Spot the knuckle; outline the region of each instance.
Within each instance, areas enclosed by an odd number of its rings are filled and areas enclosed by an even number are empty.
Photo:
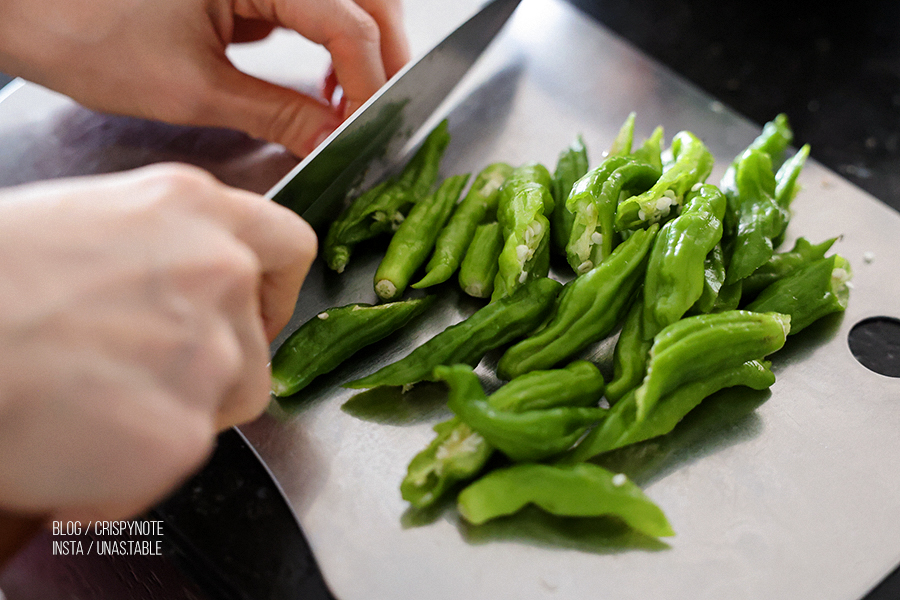
[[[366,43],[377,44],[380,42],[380,29],[378,24],[374,17],[368,13],[360,11],[351,23],[353,29],[351,33],[354,37]]]
[[[374,16],[354,4],[352,9],[348,11],[347,18],[339,23],[340,29],[334,32],[330,41],[326,44],[333,53],[339,53],[354,54],[353,49],[363,47],[379,45],[381,35],[379,26]]]
[[[257,293],[261,274],[261,264],[256,254],[242,243],[237,242],[226,245],[226,249],[210,258],[214,262],[212,270],[214,277],[219,278],[226,293],[235,293],[243,297],[248,297]]]
[[[178,163],[163,163],[145,167],[146,188],[157,203],[164,204],[174,200],[182,201],[200,196],[212,185],[216,182],[213,176],[199,167]]]

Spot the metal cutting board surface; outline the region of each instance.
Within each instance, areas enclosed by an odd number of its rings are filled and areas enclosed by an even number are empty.
[[[873,374],[853,360],[846,341],[852,325],[869,316],[900,317],[900,215],[811,160],[804,171],[789,236],[804,235],[815,241],[842,234],[834,249],[850,260],[855,285],[846,315],[819,324],[793,339],[774,359],[778,380],[768,395],[726,395],[704,403],[668,437],[643,445],[644,457],[622,452],[618,461],[666,512],[678,535],[661,543],[634,536],[604,520],[559,521],[530,513],[524,518],[475,528],[459,523],[451,509],[420,516],[409,512],[397,489],[408,462],[432,437],[430,426],[446,414],[440,386],[419,386],[404,397],[354,396],[339,383],[371,371],[480,307],[447,286],[438,311],[309,388],[306,399],[291,412],[269,415],[242,429],[277,476],[309,540],[327,582],[339,600],[610,598],[713,598],[850,600],[861,597],[900,561],[900,380]],[[692,130],[706,141],[719,161],[710,181],[717,181],[728,161],[760,131],[755,127],[559,0],[524,0],[512,20],[446,105],[453,138],[443,165],[443,175],[477,170],[494,160],[555,162],[558,153],[581,132],[595,165],[630,110],[637,111],[639,137],[662,123],[669,138],[680,129]],[[186,128],[94,113],[33,84],[13,84],[0,103],[0,185],[57,177],[121,170],[167,159],[199,164],[232,185],[264,193],[297,163],[284,150],[229,131]],[[341,277],[314,266],[289,329],[328,306],[354,301],[374,301],[371,277],[379,259],[376,246]],[[326,62],[305,62],[289,35],[278,32],[261,53],[235,54],[236,63],[284,84],[310,85]],[[420,0],[407,6],[412,41],[426,49],[464,19],[475,4]],[[492,355],[479,370],[490,383]]]
[[[816,241],[843,234],[833,250],[848,258],[854,270],[853,289],[845,316],[825,320],[794,338],[773,358],[777,381],[769,394],[724,394],[701,405],[674,433],[617,456],[615,465],[632,475],[667,514],[678,535],[658,542],[629,533],[608,521],[546,519],[536,512],[475,528],[460,522],[451,506],[426,515],[410,512],[397,489],[410,459],[432,439],[431,425],[447,416],[440,385],[422,385],[403,396],[390,393],[355,394],[338,386],[406,354],[410,348],[474,311],[481,304],[461,298],[452,285],[442,288],[440,309],[312,386],[288,408],[241,428],[277,476],[307,535],[328,584],[340,600],[386,599],[709,598],[849,600],[862,597],[900,561],[900,380],[872,373],[854,360],[846,340],[851,327],[866,316],[900,316],[900,216],[812,161],[804,171],[788,237],[805,236]],[[582,133],[594,165],[630,111],[635,111],[641,137],[662,123],[669,138],[683,128],[700,135],[718,159],[711,181],[718,181],[727,163],[759,133],[757,129],[559,0],[526,0],[447,106],[452,136],[442,175],[476,171],[490,162],[539,160],[552,167],[559,152]],[[375,302],[371,278],[379,258],[376,247],[341,276],[314,267],[289,330],[327,307],[353,302]],[[490,384],[492,355],[478,368]]]

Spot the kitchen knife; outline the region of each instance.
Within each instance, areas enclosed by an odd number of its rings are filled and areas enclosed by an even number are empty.
[[[399,72],[321,144],[265,195],[300,214],[316,228],[337,213],[346,194],[366,175],[377,177],[389,168],[389,160],[398,156],[408,142],[428,120],[489,44],[518,5],[520,0],[492,0],[420,59],[409,64]],[[379,157],[388,158],[379,165],[374,164]]]

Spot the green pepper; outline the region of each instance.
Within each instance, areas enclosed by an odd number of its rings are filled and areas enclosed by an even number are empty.
[[[495,391],[489,398],[489,405],[498,410],[519,412],[557,407],[588,406],[596,405],[604,393],[605,383],[603,377],[599,370],[593,363],[583,360],[577,360],[560,369],[533,371],[522,375],[510,381]]]
[[[726,283],[732,283],[747,277],[771,258],[774,252],[773,240],[783,235],[789,220],[789,212],[774,198],[776,181],[769,155],[757,150],[751,150],[743,154],[736,167],[735,180],[735,196],[737,204],[737,224],[733,242],[733,251],[727,267]]]
[[[768,389],[776,380],[767,361],[750,360],[737,366],[715,371],[703,378],[686,383],[664,395],[649,414],[642,420],[638,420],[636,396],[636,390],[632,390],[610,409],[606,419],[596,428],[591,431],[561,461],[567,464],[586,461],[602,453],[668,433],[692,410],[704,399],[726,387],[744,386],[759,390]]]
[[[556,466],[537,464],[521,464],[493,471],[467,487],[459,495],[457,504],[460,514],[470,523],[479,524],[498,517],[515,513],[530,503],[552,514],[562,516],[591,517],[609,515],[617,517],[634,529],[647,535],[657,537],[675,535],[662,510],[623,474],[615,474],[597,465],[584,463],[567,466]]]
[[[435,377],[446,382],[450,388],[448,407],[465,423],[484,438],[489,444],[502,452],[511,459],[518,462],[533,461],[559,454],[571,448],[584,433],[603,418],[607,411],[598,407],[553,407],[513,412],[493,408],[484,394],[478,377],[470,367],[465,365],[440,366],[435,369]]]
[[[662,397],[686,383],[707,377],[719,371],[737,366],[749,360],[760,359],[781,348],[790,329],[790,316],[773,312],[761,313],[743,310],[733,310],[684,318],[666,327],[654,339],[650,352],[646,376],[635,394],[638,422],[647,417]]]
[[[663,167],[662,175],[648,191],[625,200],[617,207],[615,227],[619,232],[659,222],[671,213],[672,209],[681,205],[685,194],[697,184],[704,182],[711,172],[714,160],[712,155],[700,139],[690,132],[681,131],[673,139],[671,149],[672,161]]]
[[[623,326],[616,343],[613,356],[613,377],[606,387],[605,396],[610,404],[614,405],[628,392],[640,384],[644,376],[652,340],[645,337],[643,331],[643,292],[639,291],[624,320]]]
[[[400,485],[401,496],[413,506],[421,509],[432,505],[443,497],[449,489],[458,483],[474,478],[484,467],[494,450],[482,437],[456,416],[433,426],[436,436],[425,449],[420,452],[413,458],[408,466],[406,475]]]
[[[565,254],[565,249],[571,232],[574,216],[567,208],[566,201],[575,182],[587,173],[589,166],[587,151],[582,137],[579,135],[569,148],[565,150],[559,155],[556,168],[553,175],[552,186],[551,190],[554,197],[554,208],[550,218],[552,239],[554,250],[561,254]]]
[[[721,239],[707,255],[704,261],[704,275],[702,288],[700,296],[686,314],[691,315],[715,312],[721,312],[715,310],[725,279],[725,263]]]
[[[819,244],[814,245],[806,239],[802,237],[797,239],[791,250],[774,254],[767,262],[758,268],[749,276],[743,280],[742,297],[743,299],[757,295],[761,290],[778,280],[783,278],[817,260],[824,258],[825,254],[838,238],[831,238]]]
[[[323,253],[328,267],[340,273],[345,269],[356,244],[382,234],[394,231],[404,219],[411,206],[427,195],[437,180],[440,161],[449,142],[448,122],[444,120],[429,134],[415,154],[407,163],[399,176],[376,186],[376,190],[362,194],[331,224],[323,245]]]
[[[374,277],[374,284],[377,295],[384,300],[394,300],[402,295],[416,270],[424,263],[434,246],[437,235],[449,217],[469,177],[467,174],[451,176],[444,180],[436,192],[415,204],[392,238]]]
[[[727,200],[727,207],[724,222],[725,233],[728,238],[733,237],[737,226],[739,203],[737,195],[736,180],[737,168],[746,154],[752,151],[758,151],[768,155],[774,166],[780,164],[783,154],[793,139],[793,133],[786,114],[779,114],[771,121],[764,125],[760,134],[753,140],[749,146],[734,159],[725,172],[719,186]]]
[[[623,315],[644,274],[646,259],[659,226],[653,225],[647,229],[638,231],[615,249],[610,256],[596,267],[569,282],[561,296],[556,312],[546,326],[530,337],[511,347],[501,358],[498,364],[498,373],[502,379],[510,379],[532,370],[546,369],[570,359],[590,344],[598,341],[611,332]]]
[[[626,155],[631,153],[634,136],[636,117],[636,112],[630,112],[613,141],[608,154],[611,155]]]
[[[274,354],[271,365],[272,391],[275,396],[282,397],[294,394],[306,387],[314,378],[331,371],[361,349],[386,337],[426,310],[434,301],[434,295],[422,298],[377,305],[355,304],[329,309],[308,320],[286,339]]]
[[[357,197],[331,225],[323,243],[323,254],[328,267],[341,274],[348,264],[355,245],[377,235],[371,230],[372,223],[367,210],[381,195],[389,190],[399,189],[394,179],[388,179],[370,188]]]
[[[444,495],[455,484],[473,478],[481,471],[495,448],[457,416],[435,425],[436,438],[411,461],[400,489],[403,498],[419,509],[430,506]],[[596,405],[603,392],[603,378],[596,366],[586,361],[576,361],[563,369],[529,373],[506,384],[488,397],[487,401],[494,410],[518,412],[564,406],[581,406]]]
[[[498,222],[489,222],[478,226],[459,269],[458,281],[460,286],[466,294],[479,298],[489,298],[492,294],[494,283],[499,267],[498,260],[504,244],[501,228]]]
[[[498,268],[491,299],[495,301],[512,293],[525,282],[534,278],[546,277],[549,270],[549,256],[550,224],[547,216],[553,212],[554,203],[550,189],[552,179],[546,168],[538,163],[529,163],[514,170],[501,189],[498,204],[498,220],[501,226],[505,243],[498,260]]]
[[[645,339],[650,339],[663,328],[681,318],[703,293],[706,257],[720,241],[722,234],[722,218],[724,214],[726,201],[721,192],[714,185],[698,184],[687,194],[681,214],[664,225],[657,236],[650,254],[644,286],[644,293],[651,301],[644,303],[643,324]]]
[[[500,188],[512,171],[512,167],[504,163],[494,163],[483,169],[476,177],[469,191],[456,208],[448,223],[441,231],[436,242],[434,252],[426,266],[426,275],[411,287],[418,289],[442,283],[450,278],[460,265],[478,226],[486,221],[495,219]]]
[[[750,311],[765,312],[775,311],[789,315],[791,319],[791,334],[795,334],[817,320],[831,313],[845,311],[849,296],[850,264],[838,254],[815,261],[766,287],[753,302],[745,308]]]
[[[776,201],[786,209],[789,208],[798,190],[797,181],[800,173],[810,153],[810,146],[807,144],[802,147],[777,170],[776,175],[776,184],[775,197]]]
[[[498,301],[490,303],[472,314],[469,318],[446,329],[415,349],[403,359],[388,365],[364,378],[345,384],[345,387],[362,389],[388,385],[393,386],[403,386],[426,380],[433,380],[433,371],[436,366],[458,363],[476,365],[487,352],[527,335],[540,325],[552,310],[561,284],[549,278],[530,280],[514,294]]]
[[[631,192],[648,189],[659,179],[661,171],[659,159],[663,128],[658,128],[633,155],[612,155],[576,182],[567,201],[567,207],[573,214],[573,221],[566,250],[568,263],[576,273],[584,273],[598,264],[609,255],[619,242],[619,236],[615,228],[615,215],[620,196],[625,191]]]

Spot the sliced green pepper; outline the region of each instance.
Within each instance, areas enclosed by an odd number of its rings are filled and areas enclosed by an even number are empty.
[[[700,139],[690,132],[682,131],[674,136],[671,148],[672,162],[664,166],[662,174],[656,183],[646,192],[629,198],[618,205],[615,226],[618,231],[633,229],[661,221],[683,203],[684,195],[698,183],[703,183],[711,171],[715,159]]]
[[[611,155],[625,155],[630,154],[633,143],[636,119],[636,112],[630,112],[613,141],[608,154]]]
[[[389,180],[377,186],[377,190],[362,194],[331,224],[323,245],[323,254],[329,268],[341,273],[348,263],[354,247],[359,243],[385,233],[394,232],[404,219],[411,206],[427,195],[437,180],[440,162],[450,139],[447,120],[444,120],[431,132],[397,178]]]
[[[553,515],[588,517],[610,515],[617,517],[634,529],[650,536],[658,537],[675,535],[662,510],[623,474],[615,474],[597,465],[584,463],[567,466],[556,466],[537,464],[523,464],[493,471],[464,489],[459,495],[457,504],[460,514],[471,523],[480,524],[492,519],[517,512],[528,504],[534,504]]]
[[[453,417],[434,426],[436,436],[425,449],[420,452],[413,458],[408,466],[406,475],[401,483],[400,488],[402,498],[417,508],[425,508],[432,505],[444,496],[449,489],[458,483],[474,478],[483,468],[494,451],[493,447],[479,434],[457,417]]]
[[[761,313],[743,310],[734,310],[684,318],[663,329],[655,338],[650,353],[646,375],[641,385],[636,391],[637,418],[640,422],[647,417],[662,397],[686,383],[707,377],[722,370],[737,366],[749,360],[761,359],[782,347],[790,330],[790,316],[773,312]]]
[[[361,349],[386,337],[426,310],[434,302],[435,296],[377,305],[354,304],[329,309],[308,320],[286,339],[274,354],[271,365],[272,391],[275,396],[282,397],[294,394],[306,387],[313,379],[334,369]]]
[[[552,241],[554,249],[558,254],[564,254],[571,232],[574,216],[567,208],[566,201],[575,182],[587,173],[589,165],[586,147],[580,134],[568,149],[563,151],[559,156],[553,178],[551,191],[554,197],[554,208],[550,217]]]
[[[668,433],[692,410],[704,399],[716,392],[727,387],[745,386],[758,390],[766,389],[774,383],[775,377],[768,362],[751,360],[737,366],[715,371],[706,377],[686,383],[664,395],[649,414],[643,420],[639,420],[635,389],[630,392],[610,409],[606,419],[581,440],[575,448],[562,459],[564,463],[582,462],[608,451]]]
[[[722,234],[722,219],[725,209],[726,199],[714,185],[699,184],[686,195],[681,214],[664,225],[657,236],[650,254],[644,286],[644,293],[651,301],[644,303],[644,339],[650,339],[663,328],[681,318],[703,293],[706,257],[720,241]]]
[[[511,347],[501,358],[498,364],[498,374],[505,379],[511,379],[529,371],[550,368],[573,357],[590,344],[598,341],[611,332],[623,315],[644,274],[646,259],[659,226],[653,225],[647,229],[639,231],[617,247],[610,256],[596,267],[569,282],[561,296],[557,310],[547,325],[535,334]]]
[[[401,486],[402,497],[418,509],[429,506],[438,500],[455,484],[475,477],[482,469],[495,449],[488,442],[458,417],[454,417],[435,426],[436,438],[412,460]],[[586,361],[577,361],[563,369],[529,373],[508,383],[486,399],[492,409],[517,412],[566,406],[581,406],[596,405],[603,392],[603,378],[596,366]]]
[[[436,237],[452,212],[469,177],[467,174],[448,177],[433,194],[415,204],[392,237],[384,256],[375,273],[374,282],[376,294],[384,300],[394,300],[402,295],[415,272],[423,264],[434,247]]]
[[[566,251],[568,263],[575,272],[581,274],[591,269],[608,256],[619,242],[619,235],[615,228],[615,214],[621,194],[646,190],[660,178],[661,170],[659,159],[662,129],[658,128],[633,155],[612,155],[576,183],[567,201],[567,206],[573,214],[573,221]]]
[[[478,377],[471,368],[465,365],[435,368],[435,377],[446,382],[450,388],[448,407],[473,430],[477,432],[492,446],[496,448],[513,460],[519,462],[539,460],[568,450],[592,426],[601,420],[606,414],[606,409],[595,407],[553,407],[516,411],[500,410],[493,408],[484,394]]]
[[[735,196],[737,204],[737,226],[734,237],[732,254],[726,271],[726,283],[733,283],[747,277],[771,258],[774,252],[774,240],[784,233],[790,217],[789,212],[775,200],[775,176],[772,170],[771,160],[767,154],[757,150],[751,150],[744,153],[736,166],[735,183]]]
[[[791,250],[774,254],[767,262],[758,268],[749,276],[743,280],[742,299],[755,296],[764,288],[817,260],[822,259],[838,238],[832,238],[815,245],[802,237],[797,239]]]
[[[549,269],[550,226],[548,218],[554,207],[554,202],[550,189],[552,178],[546,168],[538,163],[529,163],[514,170],[500,191],[497,217],[502,229],[505,244],[498,260],[498,268],[491,299],[495,301],[512,293],[528,280],[547,276]]]
[[[605,396],[610,404],[615,404],[628,392],[640,384],[645,374],[652,340],[645,337],[643,331],[643,293],[641,290],[637,295],[627,313],[614,350],[613,359],[613,377],[606,387]]]
[[[776,175],[776,183],[775,198],[777,202],[785,208],[789,208],[798,190],[797,181],[804,165],[810,154],[810,146],[807,144],[802,147],[777,170]]]
[[[476,365],[487,352],[527,335],[540,325],[553,309],[561,284],[549,278],[542,278],[529,281],[513,294],[499,301],[490,303],[463,321],[446,329],[415,349],[403,359],[388,365],[364,378],[345,384],[345,387],[360,389],[382,386],[403,386],[426,380],[433,380],[433,369],[439,365],[460,364]]]
[[[487,221],[496,219],[496,211],[500,188],[512,171],[512,167],[505,163],[494,163],[483,169],[476,177],[469,191],[456,208],[447,224],[440,233],[435,244],[434,252],[426,266],[426,275],[411,287],[418,289],[442,283],[450,278],[460,265],[478,226]]]
[[[795,334],[817,320],[831,313],[844,311],[847,307],[849,295],[849,281],[852,275],[849,263],[838,254],[818,260],[773,283],[762,291],[756,299],[745,308],[750,311],[765,312],[775,311],[789,315],[791,319],[791,334]]]
[[[727,200],[727,208],[724,220],[725,235],[729,238],[733,237],[737,226],[739,203],[737,195],[736,179],[737,167],[746,154],[752,151],[758,151],[768,155],[773,165],[779,165],[785,151],[793,139],[793,133],[786,114],[779,114],[771,121],[764,125],[759,136],[753,140],[749,146],[734,159],[725,172],[719,186]]]
[[[504,244],[501,228],[499,222],[481,224],[477,228],[460,266],[458,279],[460,286],[466,294],[479,298],[489,298],[492,294],[494,283],[499,267],[499,260]]]
[[[725,280],[725,263],[721,239],[707,255],[704,261],[704,276],[702,290],[700,296],[695,303],[686,313],[690,315],[716,312],[717,302]],[[736,305],[730,308],[736,308]]]

